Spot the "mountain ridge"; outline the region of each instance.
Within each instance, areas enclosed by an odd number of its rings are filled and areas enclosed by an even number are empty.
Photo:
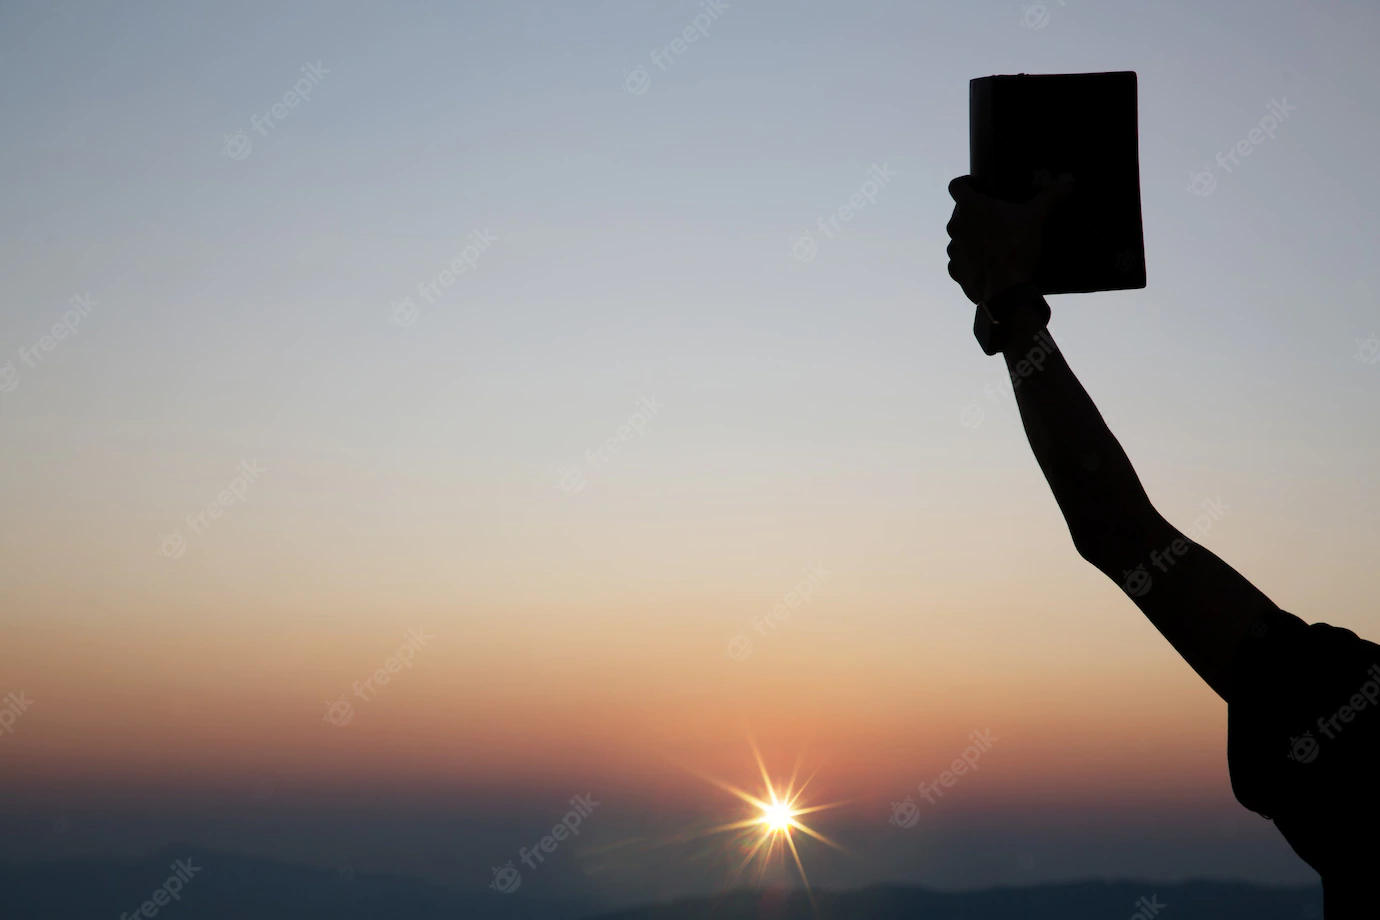
[[[1248,917],[1252,920],[1304,920],[1321,917],[1321,889],[1318,885],[1268,886],[1225,880],[1195,880],[1171,883],[1131,879],[1060,882],[951,891],[888,882],[855,889],[815,891],[812,900],[802,889],[740,889],[716,895],[684,897],[667,902],[612,909],[577,899],[536,897],[528,892],[448,888],[432,882],[384,873],[352,873],[179,843],[129,859],[85,857],[22,865],[0,863],[0,884],[5,892],[5,916],[15,920],[137,916],[147,903],[168,920],[225,920],[247,916],[270,920],[342,920],[389,918],[404,920],[814,920],[1011,920],[1097,918],[1150,920],[1166,910],[1163,920]],[[171,893],[154,899],[165,884]]]

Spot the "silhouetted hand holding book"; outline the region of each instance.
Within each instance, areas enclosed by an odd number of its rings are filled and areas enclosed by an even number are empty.
[[[989,354],[1001,353],[1008,367],[1026,434],[1081,556],[1118,584],[1195,671],[1229,704],[1228,757],[1234,793],[1243,805],[1273,820],[1295,851],[1322,876],[1328,920],[1380,916],[1374,890],[1380,877],[1380,647],[1327,624],[1310,625],[1282,610],[1234,569],[1176,529],[1153,507],[1127,457],[1046,329],[1051,311],[1033,281],[1038,269],[1042,227],[1069,188],[1064,179],[1024,205],[987,198],[961,176],[949,185],[956,204],[949,226],[949,273],[979,309],[978,337]]]

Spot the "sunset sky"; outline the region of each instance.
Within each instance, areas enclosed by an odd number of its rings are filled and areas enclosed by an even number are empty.
[[[602,805],[523,890],[623,901],[712,888],[726,873],[694,846],[651,847],[694,823],[732,819],[739,805],[700,774],[756,788],[750,737],[783,780],[799,757],[819,801],[846,800],[816,822],[850,850],[807,853],[818,878],[851,885],[888,880],[952,887],[1100,876],[1305,881],[1315,877],[1264,821],[1234,803],[1225,764],[1225,708],[1113,585],[1079,558],[1025,442],[1002,367],[971,339],[972,308],[946,274],[947,181],[967,171],[968,79],[993,73],[1137,70],[1148,288],[1054,298],[1051,329],[1168,519],[1184,529],[1213,506],[1201,539],[1287,610],[1375,637],[1380,375],[1375,5],[1365,2],[818,2],[699,2],[88,3],[18,0],[0,5],[0,278],[0,510],[0,690],[33,701],[0,736],[0,859],[129,854],[182,840],[320,865],[382,868],[476,889],[560,819],[572,794],[591,793]],[[938,802],[920,796],[981,729],[998,739]],[[1278,131],[1227,171],[1216,157],[1246,139],[1274,101],[1291,106]],[[879,173],[881,190],[830,237],[819,225]],[[922,815],[909,829],[888,820],[908,796]],[[710,22],[692,44],[671,45],[699,14]],[[410,664],[388,676],[388,659],[411,642]]]

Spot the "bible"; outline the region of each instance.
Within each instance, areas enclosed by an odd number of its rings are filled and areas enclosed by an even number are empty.
[[[1142,288],[1146,285],[1138,158],[1137,77],[1133,71],[1107,73],[991,76],[970,80],[970,173],[974,186],[986,195],[1021,203],[1067,172],[1075,179],[1070,195],[1052,211],[1044,233],[1040,263],[1034,280],[1042,295]]]

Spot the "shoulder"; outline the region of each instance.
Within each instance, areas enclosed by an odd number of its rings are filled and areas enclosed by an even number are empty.
[[[1373,779],[1380,768],[1380,645],[1364,640],[1351,631],[1323,623],[1308,624],[1292,614],[1273,609],[1254,621],[1236,656],[1231,677],[1228,725],[1228,758],[1234,794],[1244,806],[1273,819],[1302,856],[1310,843],[1294,838],[1289,829],[1312,828],[1328,840],[1350,820],[1371,820],[1380,804]]]

